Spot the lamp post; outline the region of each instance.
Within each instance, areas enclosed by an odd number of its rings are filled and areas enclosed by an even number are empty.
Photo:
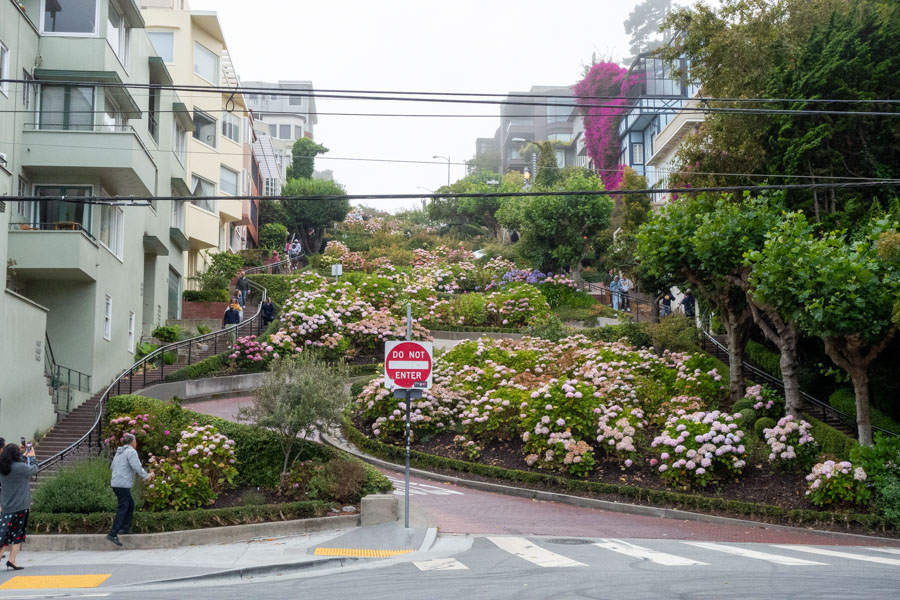
[[[421,186],[417,186],[417,189],[422,189],[434,195],[435,191]],[[426,208],[426,198],[422,198],[423,210],[423,212]]]
[[[447,185],[450,186],[451,182],[451,160],[449,156],[446,157],[438,155],[434,155],[432,159],[437,159],[439,158],[447,161],[448,174],[447,179]]]

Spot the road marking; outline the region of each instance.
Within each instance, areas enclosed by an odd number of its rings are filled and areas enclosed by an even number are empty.
[[[877,557],[838,551],[829,550],[807,546],[791,545],[783,545],[775,544],[774,546],[786,549],[841,558],[871,562],[896,566],[900,566],[900,560],[882,557]]]
[[[688,541],[683,543],[693,546],[743,557],[762,560],[788,566],[827,566],[826,563],[817,562],[785,556],[771,554],[739,547],[722,545],[713,543],[699,542],[692,542]]]
[[[324,548],[320,547],[315,550],[314,554],[318,556],[335,556],[358,557],[366,557],[379,558],[390,557],[415,552],[411,549],[407,550],[386,550],[364,549],[342,548]]]
[[[677,566],[708,565],[706,563],[662,552],[639,546],[617,539],[606,539],[593,545],[639,559],[648,560],[655,563],[667,566]]]
[[[869,550],[888,553],[900,555],[900,549],[894,548],[875,547],[865,548]]]
[[[0,586],[0,590],[50,589],[97,588],[109,578],[112,574],[87,574],[85,575],[27,576],[14,576]]]
[[[466,570],[469,568],[457,560],[452,558],[443,558],[424,561],[420,561],[412,563],[421,571],[427,571]]]
[[[464,495],[463,492],[456,491],[451,489],[419,483],[410,482],[410,495]],[[401,495],[405,493],[405,480],[388,476],[387,478],[394,484],[395,488],[394,494]]]
[[[519,537],[492,537],[488,536],[487,539],[494,543],[497,547],[518,557],[542,567],[583,567],[587,565],[549,551],[537,546],[525,538]]]

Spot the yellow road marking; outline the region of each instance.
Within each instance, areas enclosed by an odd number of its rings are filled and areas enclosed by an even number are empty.
[[[5,590],[48,589],[93,588],[100,587],[112,574],[88,574],[86,575],[64,575],[42,576],[17,576],[13,577],[1,585],[0,589]]]
[[[370,557],[390,557],[410,553],[414,550],[384,550],[362,549],[330,548],[320,548],[315,549],[315,555],[324,556]]]

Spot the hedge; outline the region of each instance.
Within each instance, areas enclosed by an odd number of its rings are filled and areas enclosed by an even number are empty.
[[[227,302],[230,300],[229,291],[226,289],[220,289],[216,290],[208,290],[204,291],[198,290],[185,290],[183,293],[183,300],[194,302]]]
[[[786,509],[779,506],[631,486],[576,479],[569,479],[544,473],[523,471],[463,461],[411,450],[411,466],[423,469],[434,469],[470,473],[497,480],[546,486],[557,491],[590,494],[593,498],[612,494],[614,502],[624,497],[632,501],[658,506],[671,506],[675,508],[705,512],[725,513],[731,516],[763,520],[775,520],[799,526],[822,525],[838,525],[849,526],[859,524],[871,531],[884,531],[900,529],[900,524],[875,514],[842,513],[801,509]],[[345,437],[361,450],[379,458],[400,463],[405,458],[405,449],[370,439],[353,426],[348,410],[344,412],[342,425]]]
[[[813,437],[820,445],[823,453],[833,455],[842,460],[849,460],[851,450],[858,445],[857,440],[835,428],[823,422],[805,415],[805,419],[812,425],[811,433]]]
[[[841,388],[834,392],[829,398],[829,404],[834,408],[856,419],[856,410],[855,395],[853,390],[848,388]],[[875,407],[870,405],[870,414],[872,425],[896,434],[900,434],[900,423],[899,423]]]
[[[228,353],[221,353],[180,369],[164,377],[166,382],[175,382],[200,378],[217,374],[227,367],[227,359]]]
[[[200,509],[188,511],[138,512],[134,514],[132,533],[153,533],[277,521],[283,521],[324,516],[332,508],[330,503],[318,501],[303,501],[270,505],[257,505],[212,509]],[[103,512],[86,514],[64,513],[31,513],[29,517],[29,527],[34,534],[102,533],[109,532],[116,512]]]
[[[293,281],[299,277],[299,272],[287,275],[253,274],[247,275],[247,279],[256,284],[261,286],[267,290],[267,295],[277,306],[282,306],[287,299],[291,296],[291,286]]]

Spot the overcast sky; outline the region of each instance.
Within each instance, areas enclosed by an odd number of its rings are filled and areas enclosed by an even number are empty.
[[[528,90],[533,85],[572,85],[580,79],[583,65],[590,62],[592,52],[620,59],[627,54],[628,41],[621,24],[638,0],[611,0],[575,1],[415,0],[303,2],[276,0],[191,0],[192,10],[217,10],[236,69],[242,80],[311,80],[316,89],[478,92],[499,93]],[[317,162],[317,169],[330,169],[349,193],[417,193],[447,184],[447,160],[431,158],[435,155],[450,157],[452,181],[465,175],[463,162],[473,156],[476,137],[491,137],[499,125],[498,105],[458,105],[317,99],[319,118],[314,137],[331,151]],[[331,116],[327,112],[361,112],[486,115],[491,117],[424,118]],[[343,160],[360,158],[387,160],[432,161],[440,164],[413,164]],[[414,203],[395,201],[376,204],[381,208],[395,210]]]

